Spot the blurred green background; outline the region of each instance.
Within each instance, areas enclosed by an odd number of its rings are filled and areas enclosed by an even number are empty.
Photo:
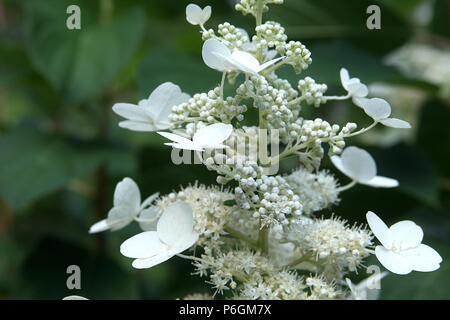
[[[125,176],[132,177],[139,185],[144,196],[157,192],[166,193],[195,181],[213,183],[216,176],[201,166],[173,165],[170,160],[170,151],[156,134],[125,131],[117,126],[119,119],[110,109],[115,102],[137,103],[162,82],[172,81],[190,94],[207,91],[220,82],[220,74],[204,66],[200,54],[202,42],[199,29],[185,22],[185,7],[188,1],[123,0],[2,0],[0,7],[0,299],[59,299],[67,295],[78,294],[94,299],[174,299],[195,292],[211,292],[200,278],[190,276],[192,269],[189,263],[177,258],[149,270],[132,270],[131,260],[119,255],[119,244],[140,229],[134,224],[118,232],[88,235],[89,225],[105,217],[112,204],[113,187]],[[265,19],[280,21],[290,39],[302,41],[312,52],[313,64],[299,76],[287,67],[279,72],[295,86],[299,79],[309,76],[328,85],[330,94],[343,94],[339,79],[339,68],[344,67],[366,84],[379,83],[370,90],[391,102],[394,115],[411,122],[415,128],[406,133],[384,129],[350,143],[367,148],[377,161],[379,174],[399,179],[400,187],[394,190],[380,190],[359,186],[343,194],[341,204],[323,213],[328,218],[332,212],[353,222],[362,223],[367,210],[374,211],[390,224],[403,219],[412,219],[425,230],[424,242],[434,247],[445,258],[439,271],[401,276],[389,275],[382,283],[382,299],[450,299],[450,101],[450,73],[437,80],[420,71],[415,76],[385,63],[387,54],[408,43],[419,43],[449,56],[449,1],[393,0],[368,1],[364,0],[286,0],[284,6],[273,6]],[[351,119],[364,127],[369,121],[360,110],[346,101],[315,109],[305,105],[304,114],[341,124]],[[215,28],[217,24],[227,21],[252,33],[254,18],[233,11],[233,1],[201,1],[195,2],[201,6],[212,5],[213,15],[206,28]],[[73,264],[81,266],[82,289],[69,291],[66,287],[66,268]],[[368,30],[366,8],[373,3],[381,7],[381,30]],[[81,7],[81,30],[68,30],[66,9],[72,3]],[[435,70],[448,69],[445,58],[440,62],[420,54],[416,63],[439,63]],[[288,172],[294,164],[287,162],[281,169]],[[335,172],[329,162],[323,164]],[[367,277],[362,269],[358,277]],[[367,264],[378,264],[373,258]]]

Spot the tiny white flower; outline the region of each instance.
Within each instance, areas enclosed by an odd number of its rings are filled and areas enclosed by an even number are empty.
[[[235,71],[240,71],[255,75],[285,57],[276,58],[261,64],[259,62],[254,56],[247,52],[238,50],[231,51],[230,49],[221,42],[215,39],[209,39],[204,42],[202,50],[202,56],[206,65],[213,69],[224,72]]]
[[[175,255],[180,253],[191,247],[198,239],[198,234],[193,231],[194,221],[192,210],[188,204],[182,201],[178,201],[169,205],[160,218],[158,222],[156,231],[149,231],[138,234],[123,242],[120,247],[120,251],[124,256],[135,259],[132,264],[133,268],[141,269],[150,268],[169,259]]]
[[[442,258],[435,250],[425,244],[421,244],[423,237],[423,232],[421,228],[413,222],[407,220],[398,222],[394,224],[389,228],[375,213],[369,211],[366,216],[369,226],[374,234],[382,244],[375,248],[375,255],[382,265],[391,272],[402,275],[407,274],[413,271],[430,272],[439,269]]]
[[[137,185],[131,178],[125,178],[120,182],[118,183],[115,189],[114,196],[113,207],[109,212],[107,218],[100,221],[91,226],[89,233],[97,233],[110,229],[113,231],[123,228],[135,219],[140,213],[150,209],[145,209],[158,197],[157,193],[150,196],[141,204],[141,195]]]
[[[340,171],[353,180],[361,184],[368,185],[374,187],[382,187],[386,188],[397,187],[399,184],[397,180],[381,176],[377,176],[377,170],[375,161],[370,154],[366,151],[357,147],[351,146],[344,150],[341,156],[335,155],[331,157],[331,161]]]
[[[366,114],[376,121],[381,123],[386,126],[396,128],[411,128],[411,125],[406,121],[394,118],[389,118],[391,112],[391,108],[389,104],[386,100],[379,98],[370,98],[372,99],[364,98],[355,98],[353,102],[364,110]]]
[[[174,141],[171,143],[164,143],[167,145],[180,149],[200,151],[204,151],[204,149],[218,149],[229,148],[222,143],[229,138],[233,130],[233,126],[230,124],[216,123],[200,129],[196,132],[191,140],[176,134],[165,132],[157,132],[161,135],[168,139]]]
[[[376,273],[358,283],[359,284],[353,284],[349,278],[345,278],[347,285],[351,291],[351,298],[357,300],[377,300],[379,297],[380,289],[374,288],[374,284],[381,281],[389,272],[383,272],[381,273]]]
[[[148,99],[141,100],[137,105],[126,103],[117,103],[112,108],[115,113],[129,120],[118,123],[120,127],[129,129],[135,131],[150,131],[163,130],[168,128],[171,126],[169,118],[173,106],[186,102],[190,99],[189,95],[181,91],[180,87],[170,82],[166,82],[157,87],[150,95]]]
[[[341,68],[340,73],[340,77],[342,85],[347,92],[354,98],[361,97],[365,97],[369,94],[368,88],[365,84],[361,83],[359,78],[350,78],[348,70],[344,68]]]
[[[208,21],[211,15],[211,6],[206,6],[206,7],[202,9],[197,5],[192,3],[187,5],[186,10],[186,19],[190,24],[203,26],[206,21]]]

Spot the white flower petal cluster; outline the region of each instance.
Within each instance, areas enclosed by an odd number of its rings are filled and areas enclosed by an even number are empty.
[[[434,249],[422,243],[423,237],[423,229],[417,225],[412,221],[406,220],[398,222],[389,227],[374,213],[369,211],[366,216],[369,225],[372,231],[382,245],[377,246],[375,249],[376,256],[382,265],[391,272],[402,275],[408,274],[413,271],[430,272],[439,269],[442,258]]]
[[[206,6],[206,7],[202,9],[197,5],[192,3],[187,5],[186,10],[186,19],[190,24],[203,26],[209,19],[211,15],[211,6]]]
[[[156,192],[141,203],[141,196],[139,188],[135,182],[130,178],[125,178],[117,184],[114,194],[113,208],[109,211],[107,219],[104,219],[91,226],[89,233],[97,233],[110,229],[113,231],[118,230],[124,227],[134,220],[138,215],[142,214],[146,215],[149,209],[147,207],[159,196]]]
[[[372,99],[364,98],[356,98],[353,100],[355,104],[362,108],[365,112],[368,115],[374,120],[381,123],[386,126],[396,128],[411,128],[411,125],[407,122],[403,120],[395,118],[388,118],[391,114],[391,108],[389,104],[386,100],[379,98],[370,98]]]
[[[149,268],[165,261],[189,248],[197,242],[198,238],[198,234],[193,231],[194,225],[194,220],[192,210],[187,203],[179,201],[168,206],[158,221],[156,231],[149,231],[138,234],[125,241],[120,247],[120,251],[124,256],[135,259],[132,264],[133,268],[142,269]]]
[[[373,187],[391,188],[399,185],[398,181],[394,179],[381,176],[377,176],[377,170],[375,161],[370,154],[366,151],[357,147],[351,146],[344,150],[341,156],[335,155],[331,157],[331,160],[336,167],[343,173],[354,181],[366,185]]]
[[[141,100],[137,105],[126,103],[117,103],[112,108],[115,113],[127,119],[127,120],[119,123],[120,127],[135,131],[154,131],[167,129],[171,127],[171,124],[169,118],[173,106],[186,102],[190,99],[189,95],[181,91],[180,87],[170,82],[166,82],[157,87],[150,95],[148,99]]]
[[[229,147],[222,143],[227,140],[230,136],[233,130],[233,126],[230,124],[216,123],[211,125],[204,127],[200,129],[196,132],[191,140],[176,134],[165,132],[157,132],[161,135],[168,139],[174,142],[164,144],[171,146],[175,148],[189,150],[200,151],[204,151],[204,149],[223,149]]]
[[[340,77],[342,85],[344,88],[348,93],[350,95],[354,98],[358,98],[365,97],[369,94],[368,88],[365,84],[361,83],[359,78],[350,78],[348,70],[345,68],[341,68],[340,73]]]
[[[283,57],[276,58],[261,64],[259,62],[254,56],[247,52],[239,50],[234,50],[233,52],[219,40],[213,39],[209,39],[204,42],[202,50],[202,56],[206,65],[211,68],[222,72],[239,71],[250,74],[256,75],[260,72],[283,58]]]

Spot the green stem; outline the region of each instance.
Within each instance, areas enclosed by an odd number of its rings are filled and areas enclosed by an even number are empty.
[[[291,262],[283,266],[283,270],[285,268],[292,268],[299,264],[303,262],[310,261],[310,260],[313,256],[312,252],[309,252]]]
[[[259,232],[258,243],[263,253],[267,255],[269,252],[269,237],[268,239],[269,233],[269,228],[267,227],[262,227]]]
[[[262,0],[258,0],[257,4],[256,21],[256,27],[260,26],[262,23],[262,18],[264,5],[264,1]],[[259,49],[258,47],[257,58],[259,60],[261,64],[262,62],[263,49],[261,46]],[[261,35],[259,32],[257,35],[257,39],[258,43],[259,43],[261,39]]]
[[[225,231],[236,238],[244,241],[254,247],[258,247],[258,245],[257,241],[254,240],[247,236],[241,232],[232,228],[229,226],[225,226],[224,229]]]

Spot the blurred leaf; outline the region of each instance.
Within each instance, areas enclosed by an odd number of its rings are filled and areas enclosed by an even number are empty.
[[[448,125],[450,122],[450,108],[437,100],[431,100],[424,104],[421,109],[420,124],[417,136],[417,142],[427,155],[437,166],[437,167],[443,176],[450,177],[450,149],[447,147],[450,140],[450,132]]]
[[[7,287],[15,285],[14,281],[15,281],[20,260],[22,257],[22,255],[16,244],[13,240],[4,236],[0,236],[0,290]]]
[[[307,76],[314,78],[319,83],[325,83],[330,86],[333,85],[340,86],[340,77],[339,72],[342,67],[347,68],[351,76],[360,78],[362,82],[368,84],[375,81],[387,81],[402,78],[396,70],[383,64],[381,59],[371,53],[358,48],[347,42],[336,40],[337,41],[323,42],[309,47],[313,61],[309,67],[299,75],[295,74],[290,66],[286,66],[281,70],[280,75],[289,79],[294,86],[299,80]]]
[[[89,5],[82,6],[81,17],[81,30],[67,30],[65,19],[69,16],[65,13],[69,2],[58,0],[37,1],[26,1],[28,27],[27,31],[28,39],[28,52],[34,65],[68,101],[80,101],[90,97],[109,84],[125,65],[135,50],[143,34],[145,23],[145,17],[142,11],[137,8],[131,9],[113,19],[109,23],[93,24],[89,25]]]
[[[371,152],[375,159],[378,167],[378,174],[394,178],[398,180],[401,185],[397,188],[403,192],[430,205],[435,206],[439,204],[439,181],[437,173],[429,161],[420,150],[414,147],[403,144],[401,144],[382,150],[378,149]]]
[[[450,37],[450,24],[449,20],[450,12],[450,3],[446,0],[434,0],[434,16],[432,20],[431,27],[432,31],[441,36],[447,37],[447,44],[448,42],[448,37]]]
[[[203,62],[201,56],[191,57],[177,52],[171,49],[159,49],[151,53],[144,62],[139,73],[139,85],[142,95],[146,97],[159,85],[164,82],[169,81],[179,85],[183,91],[192,94],[199,92],[205,92],[220,84],[221,74],[207,67]]]
[[[397,14],[405,18],[405,20],[409,20],[414,11],[417,7],[417,6],[425,1],[421,0],[404,0],[400,1],[396,0],[378,0],[381,4],[389,8]]]
[[[286,33],[291,39],[303,41],[308,46],[310,46],[309,41],[313,41],[317,39],[334,39],[338,38],[350,40],[362,47],[366,48],[373,52],[386,53],[399,46],[409,38],[409,26],[393,12],[389,6],[385,6],[383,3],[366,0],[354,0],[340,1],[338,5],[335,0],[297,0],[295,1],[286,1],[283,6],[272,6],[266,18],[270,20],[280,21],[286,29]],[[367,28],[366,21],[369,16],[366,12],[367,8],[374,4],[380,5],[381,14],[381,29],[371,30]]]
[[[138,292],[136,280],[122,269],[111,259],[101,254],[93,255],[82,248],[55,238],[47,238],[39,243],[25,260],[20,271],[21,275],[20,281],[16,286],[13,298],[18,299],[61,299],[66,296],[76,294],[92,299],[134,299],[138,298]],[[67,279],[70,275],[66,273],[67,267],[71,265],[78,265],[81,270],[81,290],[68,290],[66,284]]]
[[[91,172],[102,162],[115,159],[119,157],[125,157],[122,150],[103,145],[97,145],[64,137],[43,134],[34,131],[23,129],[18,129],[0,137],[0,194],[6,198],[16,207],[24,207],[30,202],[55,190],[64,186],[72,179],[82,177]]]

